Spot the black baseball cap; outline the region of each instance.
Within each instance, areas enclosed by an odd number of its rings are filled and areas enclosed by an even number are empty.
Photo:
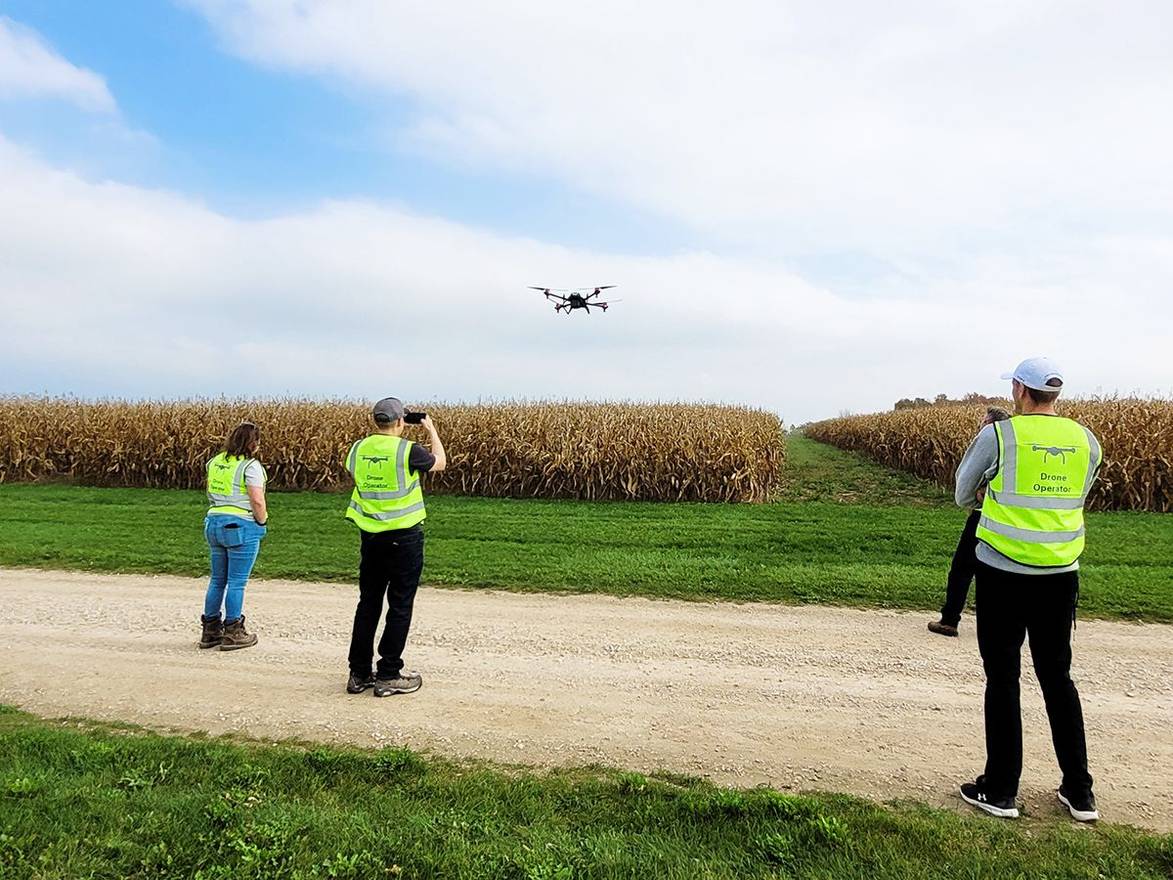
[[[404,417],[405,410],[403,403],[397,398],[393,397],[388,397],[380,400],[372,407],[372,416],[376,422],[395,422]]]

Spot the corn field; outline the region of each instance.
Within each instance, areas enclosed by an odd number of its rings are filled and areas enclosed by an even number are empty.
[[[1173,401],[1131,398],[1060,401],[1059,412],[1084,424],[1096,434],[1103,446],[1104,462],[1089,501],[1089,508],[1173,512]],[[952,487],[954,473],[986,410],[980,406],[936,406],[828,420],[805,427],[804,433],[811,438],[866,455],[884,464]]]
[[[438,428],[449,458],[448,469],[427,478],[427,492],[498,497],[727,502],[767,501],[779,478],[783,459],[783,428],[777,416],[758,410],[725,406],[502,402],[482,405],[423,405]],[[229,430],[247,418],[261,427],[260,460],[266,465],[273,489],[334,491],[351,487],[342,461],[351,443],[372,431],[368,404],[349,401],[264,400],[191,400],[172,402],[87,402],[67,398],[0,398],[0,482],[65,480],[87,485],[174,488],[204,488],[206,461],[222,448]],[[426,440],[423,429],[409,427],[405,437]]]

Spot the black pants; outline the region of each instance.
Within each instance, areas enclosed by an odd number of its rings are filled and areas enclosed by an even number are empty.
[[[941,610],[941,622],[955,627],[959,624],[977,564],[976,555],[977,539],[976,534],[981,514],[980,509],[972,511],[965,524],[953,557],[947,581],[946,598],[945,603]]]
[[[1070,641],[1078,594],[1078,573],[1023,575],[1004,572],[978,562],[976,568],[977,636],[986,676],[985,723],[987,758],[985,773],[987,789],[997,797],[1017,795],[1023,760],[1019,678],[1021,646],[1028,633],[1032,660],[1045,702],[1055,750],[1066,791],[1075,796],[1091,792],[1092,778],[1088,772],[1084,723],[1079,694],[1070,676],[1072,654]]]
[[[408,529],[377,533],[361,532],[361,554],[359,576],[360,596],[355,614],[349,656],[349,665],[352,673],[365,676],[371,672],[373,643],[383,608],[384,594],[387,599],[386,623],[378,647],[379,658],[375,674],[382,679],[394,678],[403,667],[402,655],[411,623],[414,601],[423,567],[424,553],[424,533],[420,526]]]

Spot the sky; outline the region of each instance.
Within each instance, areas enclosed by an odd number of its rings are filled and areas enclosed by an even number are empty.
[[[425,4],[396,0],[134,0],[102,5],[61,0],[0,1],[0,393],[95,397],[286,396],[468,401],[520,398],[718,401],[763,407],[793,425],[846,412],[884,411],[902,397],[1004,392],[999,375],[1027,356],[1049,355],[1065,367],[1069,395],[1173,393],[1173,52],[1173,5],[1142,0],[901,0],[897,2],[760,0],[572,4],[514,0]],[[559,315],[526,285],[570,287],[618,284],[608,313]]]

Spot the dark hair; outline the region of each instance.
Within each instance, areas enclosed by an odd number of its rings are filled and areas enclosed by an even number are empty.
[[[1043,391],[1027,387],[1026,390],[1031,400],[1037,405],[1043,405],[1053,403],[1059,396],[1061,390],[1062,382],[1057,378],[1048,379],[1047,385],[1056,389],[1053,391]]]
[[[986,414],[988,419],[992,422],[1006,420],[1011,418],[1011,415],[1005,408],[992,406],[987,408]]]
[[[225,453],[230,456],[237,457],[251,457],[260,441],[260,430],[254,423],[245,421],[232,430],[228,437],[225,447]]]

